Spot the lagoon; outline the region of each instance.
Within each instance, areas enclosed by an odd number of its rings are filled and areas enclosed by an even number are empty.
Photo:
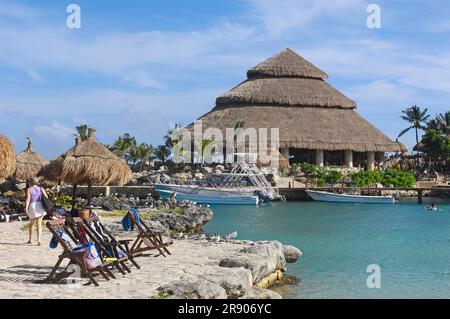
[[[448,298],[450,294],[450,203],[437,200],[439,211],[430,212],[424,207],[429,199],[422,205],[418,205],[414,199],[391,205],[302,202],[273,203],[257,207],[241,206],[212,206],[215,218],[205,226],[205,232],[224,234],[234,230],[238,231],[239,239],[262,240],[276,240],[299,247],[304,254],[297,263],[289,265],[288,273],[301,279],[297,285],[284,287],[282,291],[284,298]],[[367,267],[373,264],[379,265],[381,270],[381,289],[369,289],[366,283],[368,276]]]

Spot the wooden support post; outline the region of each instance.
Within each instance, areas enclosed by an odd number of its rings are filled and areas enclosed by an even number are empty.
[[[418,190],[418,204],[422,204],[423,202],[423,192],[422,190]]]

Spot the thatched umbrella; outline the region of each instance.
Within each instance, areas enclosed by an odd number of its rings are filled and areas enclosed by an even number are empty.
[[[0,182],[4,181],[4,180],[12,175],[15,169],[16,164],[15,157],[15,153],[13,144],[4,136],[0,135]]]
[[[16,157],[16,169],[13,175],[13,180],[29,180],[37,176],[37,174],[41,168],[48,164],[48,161],[32,149],[32,142],[29,138],[27,149],[20,153]]]
[[[89,131],[89,137],[84,141],[77,140],[76,145],[65,153],[52,161],[39,173],[47,180],[72,184],[74,187],[74,196],[77,185],[88,185],[88,203],[90,206],[91,200],[91,186],[122,185],[129,181],[131,177],[131,170],[127,164],[101,144],[95,141],[94,137],[95,129],[91,128]]]

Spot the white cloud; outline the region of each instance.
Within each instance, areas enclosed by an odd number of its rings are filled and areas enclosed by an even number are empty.
[[[4,17],[18,19],[29,19],[38,17],[40,14],[40,10],[34,7],[18,4],[11,1],[3,0],[0,3],[0,17]]]
[[[252,7],[255,18],[259,20],[265,27],[266,31],[273,37],[282,35],[285,32],[291,31],[294,29],[298,31],[304,29],[317,20],[322,19],[327,19],[336,18],[342,21],[349,21],[353,17],[356,10],[358,10],[365,15],[365,9],[363,5],[366,2],[362,0],[335,0],[331,1],[325,0],[305,0],[301,1],[295,0],[248,0]]]
[[[39,125],[34,127],[33,132],[43,139],[59,143],[65,143],[72,139],[73,139],[74,129],[65,126],[54,120],[51,125]]]
[[[25,67],[24,70],[25,72],[31,80],[37,83],[43,84],[45,81],[42,77],[36,70],[29,68]]]
[[[428,32],[433,33],[439,33],[450,32],[450,20],[445,20],[447,21],[435,22],[426,28]]]
[[[393,106],[398,105],[409,105],[418,99],[417,93],[414,89],[387,79],[379,80],[370,83],[352,87],[346,89],[346,93],[353,99],[365,104],[385,106],[385,105],[389,105]]]
[[[159,81],[153,79],[148,76],[149,75],[144,72],[140,71],[134,71],[124,77],[124,80],[131,83],[133,85],[137,87],[145,88],[162,89],[166,88],[166,85]]]

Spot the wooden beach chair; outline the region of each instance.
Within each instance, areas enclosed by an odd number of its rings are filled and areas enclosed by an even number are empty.
[[[70,265],[76,265],[80,270],[80,274],[81,276],[89,279],[89,283],[99,286],[96,277],[101,276],[108,281],[112,278],[115,279],[114,275],[109,268],[114,264],[111,262],[104,262],[99,266],[92,269],[88,269],[85,264],[84,259],[85,251],[75,251],[75,247],[83,244],[65,224],[65,218],[46,222],[47,227],[59,244],[63,248],[63,252],[59,257],[57,262],[48,276],[45,280],[45,282],[58,282],[69,277],[74,273],[67,270]],[[57,273],[62,263],[66,258],[69,262],[64,271]],[[71,240],[69,241],[63,238],[65,233]]]
[[[11,208],[10,206],[0,202],[0,215],[2,216],[1,220],[5,220],[7,215],[9,216],[10,221],[17,219],[27,219],[28,217],[23,207]]]
[[[138,270],[140,267],[134,258],[142,254],[135,255],[131,251],[129,245],[133,240],[117,240],[106,227],[102,224],[97,216],[92,216],[82,221],[88,234],[91,238],[101,249],[103,255],[117,260],[113,261],[120,272],[122,268],[129,273],[131,272],[130,268],[126,264],[129,260]],[[75,222],[77,223],[79,219],[74,217]]]
[[[161,232],[155,231],[150,228],[143,220],[140,216],[138,221],[130,210],[127,215],[131,220],[134,226],[138,232],[138,236],[131,247],[130,252],[134,255],[143,253],[149,251],[154,250],[158,250],[161,255],[166,257],[166,254],[171,255],[171,254],[167,247],[173,243],[171,242],[165,242],[163,241]],[[137,210],[132,209],[138,216]]]

